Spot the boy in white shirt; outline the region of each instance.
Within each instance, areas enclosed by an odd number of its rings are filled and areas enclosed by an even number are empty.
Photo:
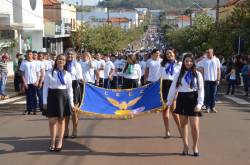
[[[216,113],[217,111],[215,108],[215,99],[217,87],[219,85],[221,72],[220,69],[220,62],[218,58],[214,56],[214,52],[212,48],[211,48],[207,50],[206,58],[205,58],[199,62],[199,69],[203,75],[204,79],[205,93],[204,106],[205,104],[205,110],[204,112],[208,113],[210,108],[211,112]]]
[[[22,64],[21,62],[20,70],[23,73],[22,78],[26,93],[26,104],[27,108],[25,112],[24,111],[24,115],[25,115],[27,111],[29,115],[33,110],[33,112],[34,116],[36,113],[37,100],[36,95],[36,87],[38,86],[39,80],[39,71],[40,71],[36,64],[37,64],[33,59],[33,55],[31,50],[29,50],[26,52],[27,56],[27,60],[23,60]]]

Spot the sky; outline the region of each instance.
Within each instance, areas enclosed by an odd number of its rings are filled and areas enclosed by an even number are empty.
[[[97,3],[101,0],[83,0],[83,4],[86,5],[97,5]],[[64,0],[64,1],[72,4],[76,4],[77,1],[80,5],[81,4],[81,0]]]

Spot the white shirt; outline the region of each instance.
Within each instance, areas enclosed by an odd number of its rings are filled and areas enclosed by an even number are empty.
[[[113,76],[122,76],[123,74],[123,72],[122,72],[126,64],[125,60],[121,59],[120,60],[118,59],[114,61],[114,64],[116,71]]]
[[[20,69],[23,73],[24,71],[24,78],[26,83],[29,84],[33,84],[37,82],[39,73],[40,71],[36,61],[31,61],[23,60],[20,66]]]
[[[169,72],[167,75],[166,70],[166,68],[171,64],[167,63],[166,62],[165,67],[162,67],[161,65],[161,78],[164,80],[171,80],[171,82],[174,78],[174,75],[178,73],[180,71],[181,67],[181,65],[179,65],[176,61],[174,64],[174,69],[173,74],[172,76]]]
[[[64,77],[65,85],[61,84],[61,83],[58,77],[57,72],[55,69],[52,77],[52,70],[49,70],[46,74],[45,76],[43,90],[43,104],[47,105],[48,89],[67,89],[69,97],[70,103],[70,104],[72,107],[74,106],[73,99],[72,79],[70,74],[66,71]]]
[[[71,72],[67,71],[70,73],[72,80],[83,80],[81,64],[80,66],[79,62],[75,61],[73,61],[72,64]]]
[[[44,60],[45,66],[45,71],[47,71],[53,68],[54,62],[55,61],[49,60]]]
[[[45,73],[45,61],[35,60],[36,65],[38,68],[39,72],[39,76],[43,73]]]
[[[81,66],[82,70],[83,80],[86,82],[95,83],[95,73],[96,67],[95,62],[92,61],[90,65],[90,61],[80,61]],[[92,68],[91,66],[92,64]]]
[[[215,81],[219,78],[217,77],[218,69],[220,69],[220,62],[218,58],[216,57],[214,57],[210,59],[206,58],[205,58],[199,62],[199,67],[203,68],[204,70],[204,80],[207,81]]]
[[[146,68],[150,69],[149,70],[149,72],[148,76],[147,81],[154,82],[158,81],[160,79],[161,75],[161,63],[162,59],[155,60],[151,59],[149,59],[148,61],[147,59]]]
[[[112,69],[116,69],[115,68],[114,64],[110,61],[108,61],[105,63],[104,70],[104,79],[108,79],[110,73]]]
[[[139,62],[139,64],[141,68],[142,75],[140,76],[143,76],[145,72],[146,66],[146,62],[143,60]]]
[[[99,76],[100,78],[104,78],[104,70],[100,70],[103,66],[103,69],[105,65],[105,61],[103,60],[96,60],[96,66],[99,71]]]
[[[196,73],[197,73],[199,88],[197,86],[197,81],[196,77],[194,80],[194,84],[195,84],[193,88],[194,89],[190,88],[190,85],[186,83],[185,78],[186,72],[184,75],[181,82],[181,86],[180,84],[177,90],[176,86],[180,72],[176,74],[175,75],[169,91],[167,99],[167,104],[168,106],[172,105],[174,99],[178,91],[179,92],[189,92],[198,91],[198,95],[197,102],[198,102],[197,107],[200,108],[202,107],[204,99],[204,85],[203,78],[201,73],[197,71]]]
[[[125,71],[123,74],[124,78],[131,79],[141,79],[141,68],[139,64],[133,64],[135,65],[131,65],[132,69],[132,73],[130,74],[129,74]]]

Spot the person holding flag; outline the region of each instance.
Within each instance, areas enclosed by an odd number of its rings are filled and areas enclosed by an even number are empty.
[[[66,69],[70,74],[72,79],[73,97],[74,105],[75,107],[79,107],[81,103],[81,92],[80,81],[81,83],[83,82],[82,69],[80,63],[76,61],[76,53],[74,49],[68,49],[66,53]],[[73,111],[72,116],[73,131],[72,132],[72,138],[76,138],[77,136],[77,127],[78,123],[79,113],[78,111]],[[69,134],[69,124],[70,116],[67,116],[65,119],[65,131],[64,138],[68,138]]]
[[[65,69],[66,59],[64,55],[58,55],[55,61],[55,64],[52,70],[48,71],[45,76],[44,82],[43,93],[43,101],[44,107],[47,111],[47,115],[49,122],[49,126],[51,139],[51,143],[49,149],[50,151],[54,151],[59,152],[62,150],[64,133],[65,129],[65,117],[70,116],[71,110],[75,110],[73,99],[72,79],[70,74]],[[57,133],[58,135],[58,139],[56,142]]]
[[[163,60],[161,63],[161,72],[162,86],[161,90],[162,94],[162,98],[165,105],[166,104],[167,98],[171,84],[175,75],[180,71],[181,65],[178,64],[176,58],[174,51],[169,49],[170,50],[166,50],[164,54]],[[162,112],[165,129],[165,136],[166,138],[170,137],[169,122],[169,112],[167,107],[165,106],[164,105],[163,114]],[[172,113],[173,118],[174,118],[175,121],[180,134],[181,136],[181,133],[179,115],[175,113]],[[175,102],[171,107],[171,112],[175,109]]]

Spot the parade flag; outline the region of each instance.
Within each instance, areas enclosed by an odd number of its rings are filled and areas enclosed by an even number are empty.
[[[138,88],[132,89],[106,89],[102,88],[86,83],[84,89],[82,102],[80,106],[80,110],[86,114],[92,115],[105,118],[132,118],[138,115],[155,112],[161,110],[162,106],[161,92],[160,87],[160,81],[153,83]]]

